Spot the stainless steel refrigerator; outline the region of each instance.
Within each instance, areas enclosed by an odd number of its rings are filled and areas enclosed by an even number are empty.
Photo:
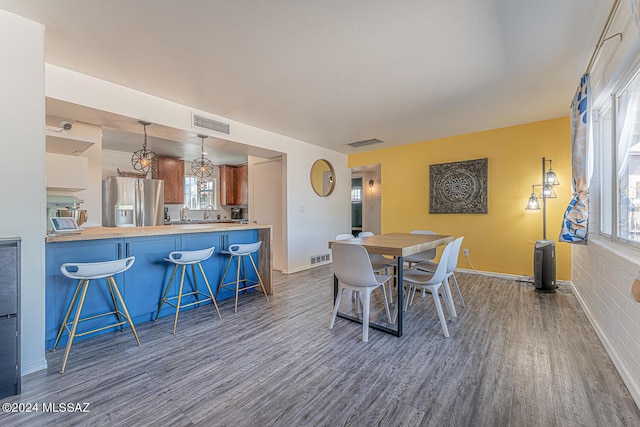
[[[111,176],[103,179],[103,207],[102,224],[106,227],[127,227],[164,225],[164,180],[119,177]]]

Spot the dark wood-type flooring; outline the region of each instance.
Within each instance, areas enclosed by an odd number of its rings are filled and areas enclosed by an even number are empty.
[[[23,377],[23,395],[4,399],[0,403],[87,402],[89,413],[42,413],[0,414],[0,426],[72,425],[145,426],[343,426],[640,426],[640,413],[572,293],[537,294],[529,284],[469,274],[457,274],[468,307],[459,310],[458,322],[449,324],[450,338],[443,337],[431,298],[418,299],[405,315],[405,334],[401,339],[372,329],[368,343],[361,343],[361,325],[339,318],[334,329],[329,331],[333,285],[330,265],[291,275],[274,274],[274,293],[269,303],[259,294],[244,296],[235,315],[231,299],[221,303],[222,319],[216,318],[210,305],[181,313],[177,336],[172,334],[172,317],[138,325],[142,347],[137,346],[129,330],[89,338],[74,345],[64,376],[59,373],[65,349],[47,353],[49,369]],[[353,304],[347,292],[345,305]]]

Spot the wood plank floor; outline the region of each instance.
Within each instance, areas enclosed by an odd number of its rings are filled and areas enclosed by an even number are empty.
[[[24,377],[22,395],[4,399],[0,403],[87,402],[89,413],[0,413],[0,426],[64,425],[155,426],[374,426],[640,426],[640,413],[572,293],[538,294],[527,284],[470,274],[457,274],[468,307],[459,309],[458,322],[449,324],[451,338],[443,338],[431,298],[417,299],[405,316],[405,337],[397,338],[372,329],[368,343],[361,343],[361,325],[339,318],[334,329],[329,331],[333,285],[330,265],[291,275],[274,274],[274,293],[269,303],[259,294],[244,296],[235,315],[232,301],[221,302],[222,319],[216,318],[210,305],[181,314],[177,335],[172,335],[172,318],[137,325],[142,344],[139,348],[128,330],[87,339],[74,345],[64,376],[59,373],[64,351],[47,354],[49,369]]]

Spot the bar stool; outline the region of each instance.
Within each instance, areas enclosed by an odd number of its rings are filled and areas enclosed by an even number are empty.
[[[139,347],[140,340],[120,292],[113,276],[126,271],[134,264],[136,258],[132,256],[127,258],[112,261],[89,263],[64,263],[60,268],[63,275],[72,279],[78,279],[79,281],[57,336],[53,349],[56,350],[63,332],[66,328],[69,337],[62,366],[61,373],[64,373],[72,345],[75,338],[81,336],[118,326],[124,331],[124,324],[129,324]],[[106,278],[106,280],[114,307],[113,311],[84,318],[80,317],[89,285],[92,280]],[[83,332],[77,333],[78,322],[94,319],[113,314],[117,317],[118,322]],[[77,306],[73,322],[69,322],[69,318],[77,303]],[[121,307],[117,306],[119,301]]]
[[[222,318],[205,273],[202,267],[201,262],[210,258],[216,247],[212,247],[207,249],[190,251],[172,251],[165,260],[174,264],[174,268],[159,306],[156,316],[156,321],[165,302],[176,308],[173,332],[175,335],[177,326],[180,309],[195,305],[200,306],[200,304],[211,301],[220,319]],[[177,270],[180,265],[182,266],[181,277],[179,289],[177,296],[166,298]],[[193,292],[183,293],[184,278],[187,264],[191,266],[193,281]],[[196,276],[195,264],[199,267],[201,273],[210,295],[208,295],[198,291]],[[197,301],[185,304],[182,304],[182,297],[191,296],[192,294]],[[171,301],[177,299],[176,305]],[[199,299],[200,295],[204,296],[204,299]]]
[[[246,244],[231,244],[227,250],[221,252],[226,255],[230,255],[216,294],[216,298],[222,288],[231,287],[235,287],[235,312],[237,312],[238,301],[238,297],[240,289],[240,282],[245,283],[241,290],[248,290],[260,287],[268,302],[269,299],[257,268],[251,255],[259,250],[262,242]],[[224,283],[226,276],[233,258],[238,258],[236,278],[235,282]],[[244,257],[248,257],[258,278],[258,282],[247,279]],[[242,265],[243,278],[240,278],[240,273],[241,263]],[[253,282],[249,286],[248,282]]]

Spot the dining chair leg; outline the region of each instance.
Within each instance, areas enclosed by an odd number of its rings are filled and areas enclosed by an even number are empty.
[[[389,304],[387,296],[385,289],[384,282],[381,286],[381,289],[384,300],[385,312],[386,310],[387,317],[389,322],[392,323],[392,318],[390,313]],[[390,287],[391,285],[390,280],[386,282]]]
[[[457,313],[454,306],[452,293],[449,284],[448,276],[442,283],[442,288],[444,291],[445,304],[446,303],[453,322],[455,322],[457,317]]]
[[[404,311],[407,311],[410,304],[412,300],[412,295],[415,291],[415,286],[408,284],[406,289],[406,293],[404,303]]]
[[[341,300],[342,293],[344,289],[344,288],[339,289],[339,290],[337,294],[332,317],[330,324],[329,329],[333,329],[339,308]]]
[[[437,287],[433,289],[431,293],[434,301],[442,329],[443,333],[445,337],[449,337],[449,333],[443,311],[440,301],[440,297],[438,296]]]
[[[453,280],[454,286],[456,290],[458,296],[462,307],[466,307],[464,300],[461,294],[461,293],[455,274],[452,274],[451,276]]]

